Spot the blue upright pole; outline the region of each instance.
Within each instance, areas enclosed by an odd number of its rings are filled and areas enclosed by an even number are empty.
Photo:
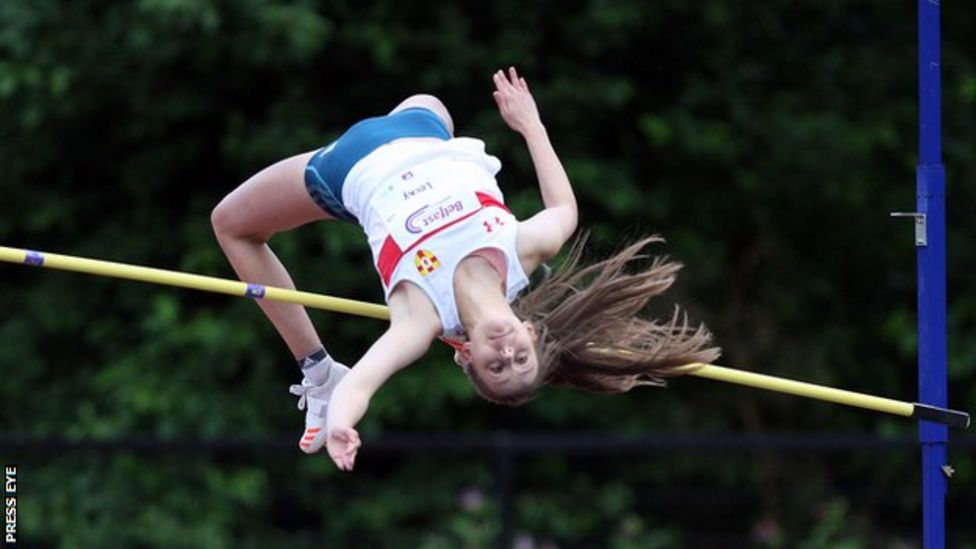
[[[940,8],[938,0],[918,0],[919,131],[919,157],[917,169],[917,213],[925,215],[925,243],[917,247],[919,353],[918,359],[919,399],[921,403],[944,407],[947,403],[946,269],[945,254],[945,173],[942,161],[941,128],[940,34]],[[945,498],[947,489],[946,464],[947,427],[943,425],[921,420],[919,433],[922,452],[923,544],[925,549],[945,548]]]

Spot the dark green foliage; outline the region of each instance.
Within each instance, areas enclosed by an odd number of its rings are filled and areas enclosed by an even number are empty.
[[[385,112],[411,92],[436,93],[450,106],[460,134],[479,136],[505,163],[499,180],[515,213],[526,216],[540,207],[528,153],[496,114],[490,94],[490,71],[514,63],[526,75],[573,181],[597,257],[646,232],[661,232],[670,242],[659,249],[687,265],[670,297],[712,327],[725,351],[722,364],[915,401],[915,270],[911,228],[887,213],[913,209],[917,131],[914,3],[882,1],[703,1],[439,2],[421,6],[392,1],[142,0],[133,2],[2,0],[0,12],[0,244],[225,276],[232,274],[210,232],[209,212],[221,197],[257,169],[282,157],[321,146],[359,118]],[[354,475],[339,475],[325,459],[280,451],[138,453],[37,451],[1,457],[22,467],[21,527],[25,539],[57,547],[484,547],[496,541],[501,525],[493,456],[370,454],[369,439],[393,432],[581,431],[620,434],[809,432],[912,436],[912,422],[692,379],[676,380],[669,391],[644,390],[617,398],[550,390],[524,409],[502,410],[479,401],[442,348],[383,387],[364,422],[364,460]],[[298,439],[302,419],[286,389],[299,376],[272,328],[249,301],[0,264],[0,437],[136,438]],[[515,536],[557,546],[650,547],[754,545],[773,547],[884,547],[916,542],[919,520],[917,452],[707,455],[678,448],[665,454],[592,457],[522,456],[516,462],[511,513]],[[976,261],[973,175],[976,171],[976,43],[971,39],[976,7],[961,2],[944,4],[944,122],[949,201],[950,400],[953,407],[976,412],[976,297],[969,287]],[[373,301],[382,297],[359,229],[333,224],[301,229],[271,242],[303,290]],[[316,312],[312,316],[334,356],[352,364],[384,327],[374,321]],[[974,461],[971,447],[951,453],[950,538],[956,547],[976,547],[976,532],[953,502],[973,504]]]

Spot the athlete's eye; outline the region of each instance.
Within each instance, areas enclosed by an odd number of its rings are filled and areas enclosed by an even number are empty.
[[[490,372],[496,373],[500,373],[504,368],[504,363],[497,361],[489,363],[488,368]]]
[[[516,358],[516,363],[520,365],[525,364],[528,360],[528,354],[522,354],[517,357]]]

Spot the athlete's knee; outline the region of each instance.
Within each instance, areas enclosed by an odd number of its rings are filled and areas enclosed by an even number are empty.
[[[454,135],[454,126],[452,118],[449,111],[446,106],[438,97],[428,94],[416,94],[409,97],[399,104],[392,112],[396,112],[411,108],[419,107],[426,108],[430,110],[443,120],[450,134]]]
[[[253,238],[256,236],[248,228],[248,224],[245,216],[241,214],[240,209],[234,204],[233,193],[226,197],[214,207],[211,213],[211,225],[216,236],[219,241],[231,238]]]
[[[232,233],[234,215],[227,203],[228,200],[226,196],[222,201],[217,204],[213,209],[210,217],[212,229],[218,237],[226,236]]]

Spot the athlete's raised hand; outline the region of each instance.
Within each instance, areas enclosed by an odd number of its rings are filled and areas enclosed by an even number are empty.
[[[500,70],[492,75],[496,90],[492,93],[503,119],[511,129],[525,136],[526,131],[542,124],[536,104],[525,79],[519,76],[515,68],[511,67],[506,71]]]

